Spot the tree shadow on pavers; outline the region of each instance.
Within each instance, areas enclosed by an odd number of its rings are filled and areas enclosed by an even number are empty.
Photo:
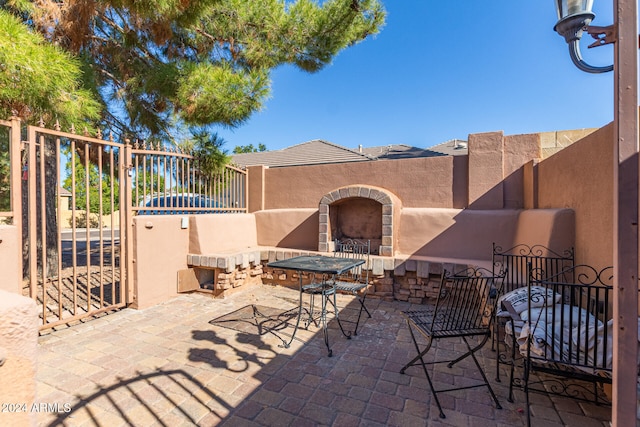
[[[117,418],[129,425],[148,425],[171,426],[182,421],[196,426],[205,414],[221,419],[225,418],[225,413],[233,409],[231,405],[220,398],[202,383],[182,369],[168,370],[159,369],[150,373],[136,372],[136,376],[131,378],[119,378],[112,386],[102,387],[96,392],[88,396],[76,395],[77,401],[60,407],[57,416],[45,425],[49,427],[69,425],[102,426],[113,424]]]
[[[232,344],[225,339],[220,337],[213,331],[193,331],[192,335],[195,340],[207,341],[213,344],[215,348],[194,348],[189,350],[189,360],[197,362],[204,362],[215,368],[222,368],[237,373],[248,371],[251,362],[259,366],[264,366],[278,354],[271,346],[264,343],[259,338],[252,334],[243,333],[239,333]],[[229,353],[222,347],[226,347],[232,350],[233,357],[226,356],[224,361],[221,359],[222,355]],[[240,347],[250,345],[256,348],[254,351],[246,351]]]

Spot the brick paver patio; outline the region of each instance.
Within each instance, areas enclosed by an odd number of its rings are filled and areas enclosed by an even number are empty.
[[[334,324],[329,327],[334,357],[327,357],[321,332],[315,326],[300,331],[289,349],[278,346],[290,336],[293,327],[264,321],[262,329],[247,321],[238,320],[254,305],[269,314],[295,307],[298,296],[297,290],[265,285],[243,289],[223,299],[215,299],[199,294],[183,295],[163,304],[143,310],[127,309],[40,337],[37,401],[60,409],[39,414],[39,425],[46,426],[248,426],[413,426],[436,425],[473,426],[526,426],[522,392],[517,392],[515,403],[508,403],[506,383],[492,383],[504,409],[496,410],[484,388],[439,394],[447,418],[440,419],[423,374],[418,368],[409,368],[404,376],[398,371],[414,354],[414,348],[400,311],[410,308],[408,303],[368,300],[373,318],[364,320],[358,335],[350,340],[345,339]],[[533,426],[583,426],[609,426],[610,409],[602,407],[532,394]],[[438,366],[434,379],[439,384],[461,383],[475,373],[464,365],[450,369]],[[494,355],[487,344],[481,356],[490,380],[494,377]],[[339,306],[355,306],[357,302],[346,296],[339,296]],[[214,324],[209,322],[231,313],[220,321]],[[345,318],[351,310],[342,310]]]

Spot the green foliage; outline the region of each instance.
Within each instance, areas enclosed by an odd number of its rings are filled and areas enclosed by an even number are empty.
[[[246,153],[259,152],[263,152],[267,150],[267,148],[265,144],[260,143],[257,148],[252,144],[241,146],[236,146],[233,151],[234,154]]]
[[[88,215],[85,210],[85,212],[81,212],[76,216],[75,221],[75,225],[72,227],[83,228],[100,228],[101,226],[99,219],[94,213]]]
[[[292,64],[305,71],[316,72],[328,64],[340,51],[377,33],[384,24],[385,12],[379,0],[158,0],[153,2],[134,0],[114,0],[94,1],[14,0],[0,2],[0,7],[23,17],[23,21],[42,34],[51,42],[78,56],[92,71],[83,73],[85,93],[99,96],[106,110],[103,116],[104,126],[121,137],[132,134],[142,138],[178,140],[177,130],[184,126],[207,128],[212,125],[239,126],[263,106],[270,93],[270,70],[284,64]],[[76,99],[74,105],[87,106]]]
[[[226,151],[222,149],[226,141],[215,133],[211,134],[203,130],[195,131],[191,149],[196,160],[197,166],[201,173],[209,176],[221,172],[230,159]]]
[[[175,101],[175,105],[182,119],[191,124],[205,126],[213,122],[229,126],[236,126],[247,120],[253,111],[259,109],[262,103],[269,93],[267,70],[235,70],[228,64],[215,65],[208,63],[196,64],[190,63],[183,66],[184,76],[180,79]]]
[[[17,19],[5,11],[0,10],[0,117],[6,118],[15,115],[27,121],[40,119],[59,120],[62,125],[90,126],[89,120],[96,120],[99,116],[100,106],[88,91],[78,86],[82,76],[80,62],[61,49],[46,42],[40,34],[33,33]]]
[[[103,172],[101,180],[98,166],[94,164],[89,163],[88,177],[89,185],[87,186],[87,170],[84,165],[79,156],[74,156],[75,162],[75,205],[76,209],[87,210],[87,188],[89,192],[89,207],[88,211],[92,213],[100,213],[100,200],[102,200],[102,214],[111,214],[111,198],[112,192],[111,177]],[[67,176],[62,186],[69,191],[73,192],[72,170],[71,165],[72,160],[69,159],[66,165]],[[117,178],[113,183],[114,210],[119,210],[119,184]]]

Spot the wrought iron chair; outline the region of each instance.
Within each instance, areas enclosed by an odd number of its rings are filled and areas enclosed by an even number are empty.
[[[364,264],[354,268],[342,275],[335,278],[335,287],[337,291],[349,293],[357,297],[359,304],[358,314],[353,331],[353,335],[357,335],[359,324],[364,310],[370,319],[371,315],[365,304],[369,282],[370,256],[370,240],[363,241],[352,239],[335,242],[334,256],[349,258],[361,259],[366,260]]]
[[[323,274],[320,279],[313,277],[311,283],[302,286],[302,292],[310,295],[310,302],[309,306],[308,317],[305,323],[305,329],[312,323],[317,327],[321,324],[324,330],[323,334],[325,343],[328,349],[328,356],[332,357],[332,351],[329,346],[327,327],[328,302],[332,305],[334,310],[334,316],[337,321],[342,333],[347,339],[351,339],[351,334],[345,331],[339,318],[336,297],[336,288],[334,279]],[[315,296],[321,297],[321,306],[319,324],[317,318],[318,316],[314,314],[315,310]]]
[[[317,278],[313,277],[310,283],[302,287],[303,292],[310,295],[310,309],[309,316],[306,322],[306,326],[312,323],[317,326],[316,316],[314,316],[315,296],[323,297],[322,304],[326,308],[328,303],[333,306],[334,314],[343,335],[349,339],[353,335],[357,335],[357,331],[363,311],[370,317],[372,316],[365,305],[366,294],[369,281],[370,240],[360,241],[353,239],[341,241],[335,240],[334,256],[346,258],[361,259],[366,262],[362,265],[354,268],[339,276]],[[360,304],[356,321],[353,332],[345,330],[342,323],[347,320],[339,318],[336,298],[336,291],[350,293],[356,296]],[[327,310],[322,311],[321,316],[326,316]],[[326,325],[326,318],[324,319]]]
[[[451,275],[444,271],[435,305],[429,309],[403,311],[416,350],[418,354],[399,371],[403,374],[410,366],[422,366],[442,418],[446,418],[436,394],[443,392],[486,386],[497,408],[501,410],[501,406],[485,375],[475,355],[487,342],[492,334],[492,326],[496,304],[495,295],[500,294],[506,272],[501,272],[494,276],[490,270],[471,268]],[[446,363],[449,368],[470,356],[483,379],[483,383],[436,390],[426,365]],[[437,360],[426,362],[425,356],[435,340],[452,339],[462,339],[467,351],[451,360]],[[426,345],[422,350],[414,331],[419,332],[426,340]]]

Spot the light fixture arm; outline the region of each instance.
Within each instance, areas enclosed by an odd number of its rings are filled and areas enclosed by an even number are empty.
[[[568,45],[571,59],[575,66],[581,70],[590,73],[603,73],[613,71],[613,65],[609,66],[599,67],[588,64],[583,60],[580,49],[580,39],[585,31],[591,35],[596,41],[589,46],[591,48],[615,42],[616,40],[615,30],[613,26],[605,27],[589,26],[596,15],[589,10],[562,17],[556,24],[554,28],[558,33],[564,37]]]
[[[576,39],[568,43],[570,55],[571,59],[576,67],[581,70],[585,72],[592,73],[596,74],[609,72],[613,71],[613,65],[600,67],[587,64],[582,58],[580,50],[580,40]],[[600,43],[595,46],[601,45]]]

